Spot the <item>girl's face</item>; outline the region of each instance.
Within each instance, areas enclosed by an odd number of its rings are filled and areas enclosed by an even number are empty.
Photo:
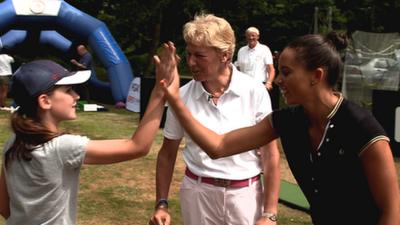
[[[286,103],[290,105],[295,104],[301,104],[309,100],[312,93],[311,90],[310,85],[312,77],[312,71],[307,71],[302,63],[296,59],[296,53],[294,49],[286,48],[281,54],[279,58],[279,74],[276,80],[277,85],[279,86]]]
[[[199,81],[208,81],[216,78],[218,74],[222,71],[225,66],[225,62],[223,62],[222,58],[222,54],[218,52],[215,48],[196,45],[190,44],[188,42],[186,49],[186,57],[187,63],[192,73],[194,80]]]
[[[77,102],[79,99],[79,95],[73,90],[72,86],[60,86],[55,89],[52,93],[53,94],[48,95],[50,105],[49,109],[53,119],[58,122],[66,120],[71,120],[76,119],[76,110]]]

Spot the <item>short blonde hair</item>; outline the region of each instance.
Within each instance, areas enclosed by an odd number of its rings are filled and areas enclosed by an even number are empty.
[[[246,34],[249,33],[257,33],[255,34],[259,35],[259,30],[255,27],[250,27],[246,30]]]
[[[232,59],[235,48],[235,35],[233,30],[229,23],[225,19],[215,16],[212,14],[199,14],[201,15],[196,15],[192,21],[186,23],[183,28],[183,36],[186,43],[190,43],[196,45],[203,45],[209,47],[213,47],[217,49],[222,52],[227,52],[230,57],[231,61]]]

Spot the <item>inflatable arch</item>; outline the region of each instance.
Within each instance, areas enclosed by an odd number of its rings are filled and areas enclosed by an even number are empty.
[[[110,83],[103,82],[97,79],[95,75],[92,76],[89,82],[100,88],[107,88],[111,90],[112,96],[116,103],[125,102],[133,76],[130,64],[120,48],[103,22],[75,8],[62,0],[6,0],[0,4],[0,49],[11,49],[18,44],[26,41],[29,36],[35,36],[36,40],[41,44],[47,44],[62,52],[67,52],[72,46],[71,38],[78,37],[81,39],[86,40],[107,71],[109,77]]]

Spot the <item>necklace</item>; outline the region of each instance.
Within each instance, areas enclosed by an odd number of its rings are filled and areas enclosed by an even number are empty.
[[[232,70],[229,70],[229,77],[227,83],[224,84],[221,88],[217,88],[217,91],[213,92],[211,90],[207,90],[208,94],[208,101],[212,99],[214,99],[216,100],[220,98],[228,88],[229,85],[231,80],[232,74]]]
[[[207,98],[207,101],[219,99],[220,96],[222,96],[223,92],[222,93],[217,95],[213,94],[209,94]]]
[[[212,93],[211,92],[208,96],[208,100],[213,99],[217,99],[223,95],[226,89],[224,86],[223,89],[222,87],[219,91]]]

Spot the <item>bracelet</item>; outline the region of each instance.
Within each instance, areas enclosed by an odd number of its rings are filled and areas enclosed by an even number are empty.
[[[276,213],[264,212],[263,212],[261,216],[262,217],[266,219],[270,219],[268,220],[275,222],[279,219],[277,219],[277,215]]]
[[[155,205],[155,209],[168,209],[168,200],[166,199],[159,199],[157,202],[156,207]]]

